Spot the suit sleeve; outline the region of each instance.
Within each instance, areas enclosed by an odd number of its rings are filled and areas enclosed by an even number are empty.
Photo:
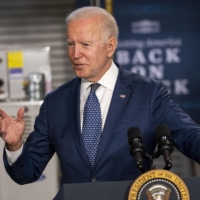
[[[55,151],[50,139],[48,132],[47,113],[47,102],[48,97],[46,97],[45,100],[40,109],[39,115],[37,116],[35,121],[34,130],[29,136],[27,140],[24,145],[24,147],[22,153],[14,164],[10,166],[7,161],[5,153],[5,151],[3,156],[5,168],[7,172],[13,180],[19,184],[25,184],[33,182],[37,180],[38,180],[47,164],[53,155]]]
[[[176,104],[168,93],[166,87],[162,83],[158,83],[154,88],[151,98],[150,107],[151,112],[150,113],[151,124],[154,130],[159,124],[166,124],[169,128],[171,132],[172,140],[175,147],[186,156],[190,158],[195,160],[196,162],[200,163],[200,126],[193,121],[191,117],[187,114]]]

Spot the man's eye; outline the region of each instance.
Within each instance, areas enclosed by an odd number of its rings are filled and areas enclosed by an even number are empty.
[[[86,47],[87,46],[89,46],[89,44],[85,43],[81,44]]]
[[[74,45],[74,43],[68,43],[68,46],[70,46]]]

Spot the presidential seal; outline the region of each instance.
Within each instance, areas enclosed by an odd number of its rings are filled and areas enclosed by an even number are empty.
[[[136,179],[133,183],[129,191],[128,200],[181,200],[190,200],[190,196],[187,187],[181,178],[175,174],[169,171],[165,170],[152,170],[143,174]]]

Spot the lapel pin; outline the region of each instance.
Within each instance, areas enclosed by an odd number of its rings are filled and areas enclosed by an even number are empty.
[[[120,93],[120,98],[125,98],[126,96],[127,95],[121,94]]]

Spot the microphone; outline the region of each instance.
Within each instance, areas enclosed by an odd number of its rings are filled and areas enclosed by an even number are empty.
[[[138,169],[143,173],[145,172],[145,170],[143,166],[143,157],[145,153],[144,146],[143,148],[142,142],[142,138],[140,129],[136,127],[131,127],[128,131],[128,141],[131,146],[130,148],[130,152],[131,156],[135,158]]]
[[[166,165],[165,165],[164,169],[169,170],[171,169],[172,165],[171,153],[172,153],[174,149],[173,145],[171,141],[171,137],[169,128],[166,125],[162,124],[158,126],[157,126],[155,130],[156,137],[158,142],[158,151],[159,155],[163,155],[164,159]]]

